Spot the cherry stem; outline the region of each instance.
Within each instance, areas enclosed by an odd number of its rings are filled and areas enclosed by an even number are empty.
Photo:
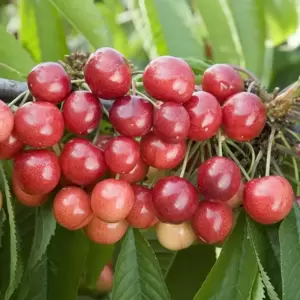
[[[201,162],[204,162],[204,147],[206,143],[207,142],[203,142],[201,143],[197,143],[200,147],[199,155],[194,155],[196,156],[194,157],[188,172],[186,176],[187,179],[191,179],[190,178],[195,170],[196,163],[198,162],[199,156],[200,154],[201,160]]]
[[[234,142],[230,140],[226,140],[226,143],[233,147],[238,151],[246,158],[248,158],[246,153]]]
[[[263,152],[264,154],[263,150],[260,150],[257,156],[256,157],[253,168],[252,167],[252,172],[250,173],[250,177],[253,178],[254,176],[258,165],[263,156]]]
[[[190,153],[191,146],[193,142],[192,140],[189,140],[187,147],[186,153],[184,159],[181,169],[181,171],[179,177],[183,178],[184,176],[185,171],[186,169],[189,156],[189,151]]]
[[[267,153],[266,167],[265,176],[269,176],[270,175],[270,171],[271,159],[272,147],[274,140],[275,133],[276,131],[274,127],[272,127],[270,136],[269,137]]]
[[[107,117],[108,119],[109,117],[109,112],[103,104],[102,107],[104,113]]]
[[[10,107],[11,107],[16,104],[19,100],[26,96],[26,95],[29,91],[27,90],[25,91],[20,94],[7,105]]]
[[[71,80],[72,85],[74,83],[83,83],[86,81],[83,79],[78,79],[74,80]]]
[[[254,88],[256,84],[255,80],[254,82],[253,80],[249,85],[248,89],[247,90],[248,93],[250,93],[253,87]]]
[[[159,104],[158,106],[157,103],[155,101],[148,97],[144,94],[137,90],[136,89],[136,94],[140,95],[142,97],[150,102],[155,108],[159,108]]]
[[[120,178],[120,174],[116,174],[115,177],[116,180],[119,180]]]
[[[131,81],[132,91],[132,95],[136,95],[136,86],[134,80]]]
[[[223,141],[223,137],[220,130],[219,130],[217,134],[218,144],[218,156],[223,156],[222,145]]]
[[[259,79],[251,72],[248,70],[242,67],[235,65],[229,65],[237,71],[241,72],[245,74],[250,78],[257,83],[260,83]]]
[[[143,74],[145,72],[143,71],[139,70],[141,71],[136,71],[132,72],[132,76],[137,75]]]
[[[56,144],[52,146],[53,151],[55,152],[57,156],[60,156],[61,152],[61,150],[59,144]]]
[[[254,149],[250,143],[248,141],[247,143],[246,141],[245,146],[246,144],[249,149],[251,153],[251,162],[250,166],[248,170],[248,174],[251,174],[253,168],[255,163],[255,153]]]
[[[293,136],[296,140],[300,142],[300,138],[298,134],[288,128],[284,128],[284,130],[291,134],[292,136],[293,134]]]

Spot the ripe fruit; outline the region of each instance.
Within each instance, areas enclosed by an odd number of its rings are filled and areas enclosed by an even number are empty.
[[[46,102],[29,102],[19,108],[15,114],[15,132],[20,141],[30,146],[35,147],[49,147],[54,145],[59,142],[62,137],[64,130],[64,122],[62,114],[58,108],[54,105],[50,103]]]
[[[17,154],[23,150],[24,146],[24,144],[20,141],[18,139],[16,135],[14,130],[13,130],[9,137],[4,141],[0,142],[0,159],[3,160],[10,159],[17,155]]]
[[[222,201],[227,201],[236,194],[239,188],[241,180],[241,175],[239,167],[231,160],[225,157],[216,156],[209,159],[202,164],[198,169],[198,174],[197,179],[199,191],[203,195],[205,199],[217,200]]]
[[[108,142],[107,146],[104,152],[105,161],[110,170],[115,173],[127,173],[131,171],[136,165],[140,157],[139,143],[134,140],[134,139],[127,137],[122,136],[118,136]]]
[[[263,224],[272,224],[280,221],[286,217],[292,208],[295,197],[293,190],[289,182],[284,178],[280,176],[267,176],[260,178],[254,179],[250,181],[245,185],[243,203],[245,209],[250,216],[252,218],[256,221]]]
[[[170,56],[161,56],[151,61],[146,68],[143,75],[143,82],[145,90],[153,97],[164,102],[169,101],[173,101],[179,103],[183,103],[189,100],[194,90],[195,83],[195,79],[194,74],[192,70],[188,64],[182,59]]]
[[[96,290],[101,293],[108,292],[112,290],[113,282],[113,272],[112,268],[110,264],[106,264],[101,272],[96,284]]]
[[[91,132],[98,127],[100,120],[102,117],[103,111],[102,106],[98,98],[91,93],[86,91],[76,91],[71,94],[68,97],[64,102],[63,109],[62,113],[64,118],[66,128],[71,132],[77,134],[87,134]]]
[[[156,226],[156,231],[157,237],[161,245],[167,249],[174,251],[181,250],[189,247],[196,241],[196,237],[194,232],[189,222],[178,224],[158,223]]]
[[[170,143],[176,143],[182,141],[184,141],[188,134],[190,126],[190,119],[189,115],[187,111],[181,104],[174,102],[166,102],[158,108],[154,110],[153,121],[153,130],[155,134],[163,140]]]
[[[209,92],[216,97],[221,104],[229,97],[235,94],[243,91],[244,87],[244,83],[242,78],[239,73],[230,66],[225,64],[215,64],[207,69],[203,74],[202,83],[202,87],[203,91]]]
[[[208,244],[213,244],[218,243],[224,241],[231,231],[233,226],[233,214],[231,209],[226,203],[220,202],[200,201],[199,206],[192,220],[192,225],[195,232],[199,240],[201,240]]]
[[[18,154],[15,158],[13,167],[14,169],[14,175],[16,180],[19,184],[19,186],[22,190],[28,194],[35,195],[47,194],[53,190],[57,185],[59,181],[60,177],[60,170],[59,161],[57,157],[54,152],[44,149],[37,150],[27,150],[22,153]]]
[[[85,66],[84,73],[85,79],[92,92],[98,97],[105,99],[111,99],[118,98],[123,96],[129,91],[131,84],[131,69],[129,64],[123,56],[116,50],[108,47],[104,47],[97,50],[91,54]]]
[[[234,140],[242,142],[251,140],[259,135],[264,127],[266,120],[266,110],[264,105],[259,97],[253,94],[247,92],[243,92],[234,95],[227,100],[224,104],[222,109],[223,119],[222,123],[223,129],[227,136]]]
[[[128,223],[124,220],[119,221],[121,222],[113,223],[107,223],[95,217],[92,218],[92,219],[85,228],[84,227],[85,232],[90,239],[96,243],[103,244],[113,244],[117,242],[123,237],[126,232],[128,227]]]
[[[190,120],[190,127],[188,137],[193,140],[202,141],[210,138],[216,134],[221,125],[222,119],[222,111],[219,103],[215,97],[207,92],[199,91],[200,92],[195,92],[191,98],[184,106],[189,114]]]
[[[111,123],[116,130],[121,134],[125,136],[133,137],[137,137],[145,135],[151,128],[152,124],[153,111],[153,107],[151,103],[141,97],[128,95],[114,101],[111,108],[109,112],[109,118]]]
[[[130,225],[135,228],[146,229],[151,227],[155,225],[158,221],[155,214],[155,210],[153,206],[152,198],[152,194],[151,190],[143,186],[139,185],[131,185],[134,191],[135,197],[135,202],[132,209],[126,219],[129,224]]]
[[[227,201],[226,202],[229,207],[234,208],[238,207],[242,204],[243,200],[244,186],[244,184],[241,180],[240,186],[236,194],[231,198]]]
[[[2,142],[8,139],[11,134],[12,131],[14,126],[14,116],[10,108],[4,102],[0,100],[0,142]]]
[[[95,145],[103,151],[105,150],[109,141],[114,138],[112,135],[101,134],[98,138],[95,144]]]
[[[103,180],[96,184],[92,192],[91,197],[91,205],[94,215],[98,218],[106,222],[112,222],[110,223],[118,222],[126,218],[130,212],[134,204],[135,200],[135,195],[133,190],[130,184],[124,181],[111,178]]]
[[[104,158],[103,152],[89,141],[85,139],[81,138],[75,138],[70,141],[66,143],[61,153],[60,160],[62,171],[65,177],[72,182],[79,185],[86,185],[95,182],[100,179],[106,173],[107,167]]]
[[[184,158],[186,150],[186,145],[184,141],[177,143],[168,143],[162,140],[158,137],[152,132],[150,132],[143,137],[140,142],[140,150],[142,159],[149,165],[159,169],[172,169],[179,165]]]
[[[185,179],[177,176],[168,176],[158,181],[153,188],[152,191],[153,202],[157,217],[162,222],[167,223],[178,224],[188,220],[192,217],[196,210],[199,202],[198,197],[198,193],[195,187],[189,182]]]
[[[28,87],[33,96],[40,101],[52,102],[50,103],[56,104],[61,102],[70,94],[71,90],[71,81],[68,75],[64,69],[60,64],[53,62],[45,62],[39,64],[32,69],[28,75],[27,81],[28,83]]]

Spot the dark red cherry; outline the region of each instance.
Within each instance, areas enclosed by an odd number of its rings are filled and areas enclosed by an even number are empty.
[[[76,134],[80,134],[84,135],[90,133],[98,127],[101,117],[102,119],[103,111],[102,106],[98,98],[91,93],[87,91],[75,91],[69,95],[67,99],[64,101],[62,113],[64,118],[66,128],[71,132]]]
[[[63,175],[69,180],[75,184],[82,185],[87,185],[95,182],[98,180],[100,180],[107,170],[107,168],[102,150],[97,147],[87,140],[82,138],[75,138],[65,144],[60,157],[60,162],[62,170]]]
[[[24,145],[17,137],[14,130],[13,130],[9,137],[5,141],[1,142],[0,143],[0,159],[2,160],[11,159],[24,149]]]
[[[116,50],[108,47],[104,47],[99,49],[92,53],[87,62],[85,66],[84,73],[85,79],[92,92],[98,97],[105,99],[111,99],[118,98],[123,96],[129,91],[131,84],[131,69],[129,64],[127,60]]]
[[[71,81],[67,73],[61,65],[57,63],[53,62],[43,62],[34,67],[30,72],[27,79],[29,89],[32,94],[37,100],[42,101],[50,102],[56,104],[61,102],[70,94],[71,90]]]
[[[211,199],[215,200],[226,201],[236,194],[240,186],[241,180],[241,175],[239,167],[235,163],[235,162],[225,157],[216,156],[209,159],[202,164],[198,169],[198,175],[197,179],[199,191],[203,195],[205,199]]]
[[[11,110],[8,106],[7,104],[0,100],[0,142],[3,142],[7,140],[11,134],[14,126],[14,116]]]
[[[203,91],[210,93],[216,97],[221,104],[229,97],[235,94],[243,91],[244,87],[244,83],[242,78],[239,73],[230,66],[225,64],[215,64],[207,69],[203,74],[202,83],[202,87]]]
[[[55,153],[46,149],[40,149],[36,150],[28,150],[21,153],[16,156],[14,162],[13,169],[15,178],[19,184],[20,188],[27,194],[36,195],[46,194],[52,191],[56,187],[59,182],[60,176],[60,167],[58,158]]]
[[[198,91],[200,92],[195,92],[191,98],[184,106],[189,114],[190,120],[190,127],[188,137],[193,140],[200,141],[206,140],[210,138],[216,134],[221,125],[222,119],[222,111],[219,103],[215,97],[211,94],[203,91]]]
[[[267,177],[257,178],[250,181],[245,185],[243,199],[243,205],[247,213],[257,222],[264,224],[272,224],[281,221],[288,215],[292,208],[295,197],[292,186],[290,184],[286,179],[280,176],[265,176]]]
[[[54,145],[59,142],[63,135],[64,129],[64,122],[62,114],[58,108],[54,105],[50,103],[46,102],[29,102],[22,106],[16,111],[15,116],[15,132],[20,141],[30,146],[35,147],[49,147]]]
[[[151,103],[141,97],[128,95],[118,99],[113,103],[111,108],[109,112],[109,118],[111,123],[116,130],[121,134],[125,136],[133,137],[137,137],[145,135],[151,128],[152,124],[153,112],[153,107]]]
[[[145,90],[153,97],[164,102],[171,101],[179,103],[183,103],[189,100],[194,90],[195,84],[195,79],[194,74],[191,68],[185,61],[180,58],[169,56],[161,56],[151,61],[146,68],[143,75],[143,82]]]
[[[177,143],[168,143],[162,140],[152,132],[150,132],[143,137],[140,142],[140,146],[141,156],[144,161],[150,166],[160,169],[173,169],[181,163],[184,158],[186,150],[186,145],[184,141]]]
[[[100,134],[95,144],[95,145],[103,151],[105,150],[109,141],[114,138],[112,135],[102,134]]]
[[[223,118],[222,123],[223,129],[227,136],[232,139],[240,142],[245,141],[249,141],[253,139],[258,136],[261,132],[265,125],[266,119],[266,110],[264,105],[259,97],[253,94],[247,92],[243,92],[234,95],[227,100],[224,104],[222,110]]]

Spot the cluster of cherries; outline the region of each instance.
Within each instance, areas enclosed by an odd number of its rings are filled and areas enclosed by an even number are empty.
[[[120,240],[129,226],[145,229],[155,225],[159,241],[167,248],[176,250],[191,246],[197,239],[202,242],[212,244],[223,242],[232,230],[234,219],[232,208],[242,204],[250,216],[258,222],[265,224],[275,223],[283,219],[291,209],[294,198],[292,187],[286,179],[278,176],[268,176],[243,183],[240,169],[234,161],[222,156],[210,157],[197,168],[197,189],[188,179],[184,178],[189,152],[186,143],[189,139],[189,146],[213,138],[219,132],[223,136],[239,142],[250,141],[261,133],[266,121],[266,108],[259,97],[244,90],[244,82],[239,73],[229,65],[221,64],[213,65],[204,72],[201,89],[195,86],[195,78],[191,68],[183,59],[169,56],[160,57],[150,62],[141,76],[147,96],[136,90],[132,79],[133,75],[130,65],[119,52],[111,48],[100,48],[89,57],[84,70],[85,81],[90,90],[72,90],[71,80],[62,66],[52,62],[42,63],[33,68],[28,77],[28,86],[34,100],[19,107],[14,114],[4,102],[0,102],[0,159],[13,159],[12,191],[18,200],[29,207],[43,204],[55,188],[59,188],[53,202],[53,213],[58,223],[71,231],[83,228],[89,238],[98,243],[111,244]],[[99,135],[93,142],[84,137],[98,128],[103,114],[103,108],[99,98],[113,101],[108,117],[116,132],[112,135]],[[149,173],[149,166],[158,170],[172,170],[182,165],[180,176],[173,174],[159,179],[151,186],[144,186],[143,182]],[[62,143],[65,130],[77,136]]]

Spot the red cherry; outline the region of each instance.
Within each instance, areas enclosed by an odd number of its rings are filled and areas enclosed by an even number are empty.
[[[184,158],[186,150],[186,145],[184,141],[177,143],[167,143],[156,136],[153,132],[149,132],[148,134],[143,137],[140,142],[140,148],[142,159],[149,165],[159,169],[173,169],[181,163]]]
[[[34,195],[38,195],[45,194],[50,192],[56,187],[59,182],[60,176],[60,169],[58,157],[55,154],[55,153],[45,149],[40,149],[36,150],[28,150],[21,153],[16,156],[14,162],[14,175],[21,189],[28,194]]]
[[[88,194],[80,188],[72,186],[61,189],[56,195],[53,202],[53,213],[57,223],[66,228],[70,230],[76,230],[84,227],[91,221],[92,217],[92,211],[90,203],[90,198]]]
[[[208,244],[213,244],[218,243],[223,241],[227,238],[231,231],[233,226],[233,214],[231,208],[227,205],[225,203],[219,202],[201,201],[197,210],[192,220],[192,225],[195,233],[199,240],[203,241]]]
[[[242,78],[239,73],[230,66],[225,64],[215,64],[207,69],[203,74],[202,83],[202,87],[203,91],[210,93],[216,97],[221,104],[229,97],[244,90],[244,83]]]
[[[295,197],[292,186],[290,184],[286,179],[280,176],[268,176],[260,178],[254,179],[250,181],[245,185],[243,201],[243,205],[248,214],[256,221],[263,224],[272,224],[280,221],[286,217],[292,208]]]
[[[107,170],[107,168],[102,150],[97,147],[87,140],[82,138],[75,138],[65,144],[60,157],[60,161],[62,172],[66,178],[75,184],[82,185],[87,185],[92,183],[100,179],[104,175]]]
[[[202,164],[198,169],[198,176],[197,178],[199,191],[203,195],[205,199],[211,199],[215,200],[226,201],[236,194],[240,186],[241,179],[241,175],[239,167],[233,161],[229,159],[224,157],[220,157],[216,156],[209,159]]]
[[[114,138],[112,135],[101,134],[98,138],[95,144],[95,145],[103,151],[105,150],[109,141]]]
[[[150,129],[152,125],[153,107],[151,103],[141,97],[128,95],[114,101],[111,108],[109,112],[109,118],[111,123],[116,130],[121,134],[125,136],[133,137],[137,137],[145,135]]]
[[[134,140],[134,139],[127,137],[122,136],[118,136],[108,142],[107,146],[104,152],[105,160],[110,170],[115,173],[127,173],[131,171],[136,165],[140,157],[139,143]]]
[[[259,97],[253,94],[247,92],[243,92],[234,95],[227,100],[224,104],[222,109],[223,119],[222,123],[223,129],[227,136],[234,140],[239,141],[247,141],[251,140],[256,137],[260,134],[265,125],[266,119],[266,110],[264,105]]]
[[[86,91],[76,91],[71,94],[68,97],[64,102],[63,109],[62,113],[64,118],[66,128],[71,132],[77,134],[81,134],[85,135],[91,132],[97,128],[102,117],[103,111],[102,106],[98,98],[91,93]]]
[[[29,90],[36,99],[42,101],[50,102],[56,104],[61,102],[70,94],[71,90],[71,81],[68,75],[64,69],[60,64],[53,62],[45,62],[39,64],[32,69],[28,75],[27,81]]]
[[[129,64],[123,56],[119,52],[114,49],[105,47],[99,49],[92,53],[87,62],[85,66],[84,73],[85,79],[91,90],[96,96],[105,99],[111,99],[118,98],[123,96],[129,91],[131,84],[131,69]]]
[[[174,224],[178,224],[184,222],[188,220],[192,217],[196,210],[199,202],[198,197],[198,193],[195,187],[189,182],[185,179],[177,176],[169,176],[159,180],[155,185],[152,190],[153,202],[157,217],[161,222]]]
[[[59,142],[63,135],[64,129],[64,122],[62,114],[58,108],[54,105],[50,103],[46,102],[29,102],[19,108],[15,114],[15,131],[20,141],[30,146],[35,147],[49,147],[54,145]]]
[[[194,93],[190,100],[184,105],[186,109],[189,114],[190,120],[191,125],[189,130],[188,137],[193,140],[201,141],[206,140],[210,138],[216,134],[221,125],[222,119],[222,111],[219,103],[215,97],[207,92],[200,91],[195,93]]]
[[[97,281],[96,286],[96,290],[101,293],[103,293],[108,292],[112,290],[113,282],[113,270],[111,266],[112,265],[106,264],[108,265],[105,265]]]
[[[92,192],[91,197],[91,205],[95,216],[100,219],[106,222],[118,222],[126,218],[130,212],[133,206],[135,201],[135,197],[134,192],[130,184],[124,181],[111,178],[103,180],[96,184]]]
[[[158,221],[155,214],[155,211],[152,200],[152,194],[151,190],[143,186],[137,185],[131,185],[134,191],[135,197],[135,202],[132,209],[126,219],[129,224],[130,225],[135,228],[146,229],[151,227],[155,225]]]
[[[11,110],[8,106],[7,104],[0,100],[0,142],[3,142],[7,140],[11,134],[14,126],[14,116]]]
[[[183,103],[189,100],[194,90],[195,84],[195,79],[194,74],[192,70],[188,64],[182,59],[170,56],[161,56],[151,61],[146,68],[143,75],[143,82],[145,90],[153,97],[158,100],[164,101],[173,101],[179,103]]]
[[[2,160],[11,159],[24,149],[24,144],[20,141],[18,139],[16,135],[14,129],[6,141],[0,142],[0,159]]]

